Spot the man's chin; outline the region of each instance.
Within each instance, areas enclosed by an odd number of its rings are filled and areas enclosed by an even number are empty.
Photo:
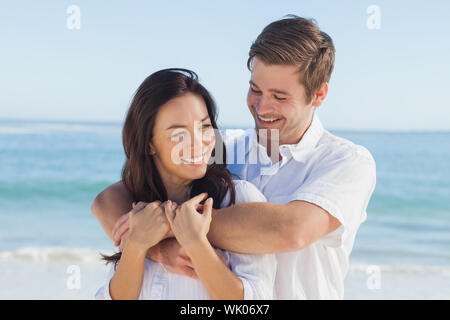
[[[278,124],[280,125],[274,126],[268,126],[262,125],[256,121],[255,122],[255,128],[259,133],[259,130],[263,130],[267,132],[268,135],[272,135],[273,131],[278,131],[278,136],[282,130],[283,124],[283,123]]]

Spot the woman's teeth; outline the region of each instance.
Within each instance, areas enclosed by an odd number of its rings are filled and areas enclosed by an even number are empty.
[[[203,160],[206,154],[205,152],[202,156],[196,158],[190,159],[189,160],[184,158],[181,158],[182,161],[189,164],[197,163],[201,163]]]

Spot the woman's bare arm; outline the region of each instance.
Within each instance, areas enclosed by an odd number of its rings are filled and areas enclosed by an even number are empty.
[[[195,270],[200,280],[206,288],[212,299],[225,300],[240,300],[244,299],[244,289],[242,280],[229,269],[219,257],[214,249],[210,244],[206,238],[201,241],[198,241],[190,247],[184,247],[191,260]]]
[[[109,284],[109,291],[110,295],[113,300],[138,300],[141,290],[145,267],[146,250],[134,245],[132,242],[128,242],[125,248],[116,271]]]

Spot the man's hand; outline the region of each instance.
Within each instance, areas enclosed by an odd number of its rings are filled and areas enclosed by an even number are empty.
[[[185,251],[174,237],[172,231],[169,231],[165,239],[149,250],[149,254],[147,256],[154,261],[162,263],[167,271],[176,274],[187,276],[194,279],[198,279],[190,259]],[[121,216],[117,221],[113,229],[113,239],[116,246],[120,246],[122,252],[129,234],[129,213],[128,213]],[[217,250],[215,251],[224,264],[226,264],[226,258]],[[133,208],[136,206],[133,202]]]
[[[183,275],[195,279],[199,279],[194,269],[191,261],[185,251],[178,242],[175,238],[169,238],[164,240],[160,242],[159,246],[160,246],[161,262],[166,270],[172,273],[177,274]]]
[[[170,238],[162,241],[158,244],[160,253],[159,258],[160,261],[156,261],[163,264],[165,269],[171,273],[183,275],[195,279],[199,279],[197,275],[190,259],[185,251],[178,242],[175,238]],[[226,264],[226,260],[224,256],[217,250],[215,251],[224,264]]]
[[[113,238],[115,246],[119,246],[122,252],[129,234],[129,219],[130,213],[128,212],[120,217],[116,222],[112,231]],[[173,233],[170,229],[169,232],[165,235],[164,239],[166,238],[173,237]],[[133,209],[134,209],[136,205],[134,202],[132,205]],[[165,202],[161,204],[162,208],[164,206],[166,202]],[[143,208],[138,208],[137,212],[138,211]]]

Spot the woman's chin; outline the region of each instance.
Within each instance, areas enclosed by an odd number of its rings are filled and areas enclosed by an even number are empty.
[[[183,175],[187,178],[192,179],[194,180],[203,178],[205,175],[207,170],[207,166],[206,162],[201,164],[182,164],[183,170]]]

